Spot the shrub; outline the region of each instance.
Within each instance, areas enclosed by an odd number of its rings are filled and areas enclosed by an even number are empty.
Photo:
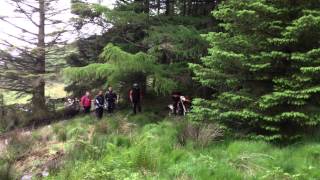
[[[6,112],[4,116],[0,117],[1,128],[3,131],[7,131],[12,130],[18,127],[23,127],[29,125],[33,122],[32,114],[30,113],[19,110],[18,108],[14,106],[11,106],[6,108]]]
[[[274,159],[272,157],[265,154],[257,153],[252,153],[250,154],[244,153],[237,156],[237,157],[230,160],[231,165],[237,169],[241,172],[248,176],[253,176],[260,171],[266,170],[266,167],[263,167],[259,161],[260,160],[266,158]]]
[[[109,142],[110,143],[111,143],[118,147],[130,147],[131,145],[131,141],[133,140],[129,139],[131,138],[123,135],[114,135],[116,136],[112,136],[108,138]]]
[[[197,139],[197,143],[202,147],[210,145],[209,144],[209,143],[222,137],[223,137],[224,134],[223,129],[216,124],[205,124],[207,125],[203,125],[200,127]]]
[[[95,126],[95,132],[98,133],[103,134],[107,134],[109,130],[108,124],[104,121],[99,121]]]
[[[77,139],[82,138],[86,139],[87,138],[86,134],[87,136],[87,129],[86,129],[83,127],[76,127],[72,128],[65,133],[67,133],[66,136],[67,134],[67,139]]]
[[[137,148],[136,149],[133,155],[133,163],[137,169],[141,169],[155,171],[157,170],[159,162],[158,151],[152,147],[151,147],[147,145],[145,146],[140,146]]]
[[[100,148],[96,146],[87,141],[80,139],[78,139],[72,146],[70,150],[68,152],[70,159],[79,161],[89,159],[98,159],[99,155],[102,153],[100,152],[104,149],[98,149]]]
[[[119,123],[119,129],[118,129],[120,133],[125,134],[130,134],[135,130],[136,126],[136,124],[132,123],[129,122],[125,120],[121,120]]]
[[[0,158],[0,179],[3,180],[9,180],[14,179],[12,171],[12,162],[4,158]]]
[[[14,133],[11,137],[11,139],[8,146],[7,147],[8,156],[10,160],[15,160],[27,154],[28,150],[30,149],[33,144],[33,140],[31,136],[23,135],[19,135],[18,133]]]
[[[67,133],[65,129],[61,129],[57,132],[57,136],[58,140],[63,142],[67,141]]]
[[[75,142],[70,146],[72,147],[68,150],[68,154],[71,160],[75,160],[79,161],[80,160],[91,159],[95,160],[100,159],[103,155],[108,149],[106,147],[108,142],[108,138],[110,138],[106,136],[102,136],[98,134],[94,134],[91,140],[92,141],[90,141],[86,139],[75,139]]]
[[[57,135],[56,136],[57,140],[64,142],[67,140],[67,134],[66,127],[64,127],[64,126],[60,124],[57,124],[52,126],[53,127],[52,130],[53,128],[53,133]]]
[[[181,145],[185,145],[188,140],[193,140],[198,146],[203,147],[208,146],[212,141],[217,140],[222,137],[223,137],[224,133],[224,131],[222,127],[217,124],[198,124],[187,122],[183,123],[182,123],[180,132],[178,135],[178,139]]]

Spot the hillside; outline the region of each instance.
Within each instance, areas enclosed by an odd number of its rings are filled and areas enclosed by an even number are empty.
[[[71,120],[61,122],[30,131],[18,130],[10,133],[9,144],[3,147],[6,136],[2,136],[1,160],[1,170],[0,179],[7,179],[25,177],[38,177],[50,175],[45,179],[59,180],[98,179],[305,179],[320,178],[319,170],[320,164],[319,158],[320,144],[315,142],[305,142],[285,147],[281,147],[263,142],[244,140],[238,140],[226,138],[226,133],[222,133],[222,129],[212,126],[203,127],[196,133],[196,127],[188,123],[186,119],[162,117],[151,111],[135,116],[129,115],[127,111],[121,111],[112,116],[107,116],[99,122],[92,116],[80,116]],[[7,175],[9,162],[10,166],[10,176]],[[220,139],[223,134],[224,138]]]
[[[0,141],[0,180],[31,180],[36,179],[59,180],[131,180],[138,179],[173,180],[231,180],[235,179],[254,180],[307,180],[320,179],[320,0],[314,0],[128,0],[0,0],[0,7],[5,7],[6,11],[0,11]],[[102,116],[105,111],[117,113]]]

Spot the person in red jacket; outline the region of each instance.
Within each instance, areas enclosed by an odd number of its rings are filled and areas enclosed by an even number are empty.
[[[88,90],[84,96],[82,96],[80,103],[80,104],[83,108],[84,113],[86,114],[90,113],[91,107],[91,102],[90,93]]]

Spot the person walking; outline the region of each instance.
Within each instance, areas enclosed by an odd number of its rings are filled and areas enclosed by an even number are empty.
[[[131,89],[129,94],[130,100],[133,106],[133,113],[136,114],[137,114],[137,109],[140,113],[141,111],[141,103],[142,97],[140,88],[138,83],[134,83],[133,86],[133,88]]]
[[[90,93],[91,92],[87,91],[84,96],[82,96],[80,103],[81,107],[83,108],[83,112],[86,114],[89,114],[91,109],[91,102]]]
[[[96,116],[99,120],[100,119],[103,117],[103,113],[104,109],[103,110],[104,104],[104,102],[103,91],[99,91],[99,92],[95,99],[95,104]]]
[[[108,89],[108,90],[105,95],[105,99],[107,104],[107,112],[109,113],[113,113],[115,108],[115,104],[117,100],[117,95],[113,90],[112,86],[111,85]]]
[[[181,94],[182,96],[181,92],[173,92],[171,95],[171,96],[173,103],[173,114],[176,115],[177,115],[178,109],[178,105],[180,100]]]

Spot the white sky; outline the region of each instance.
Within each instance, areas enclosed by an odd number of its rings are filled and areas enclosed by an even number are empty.
[[[25,34],[20,30],[4,22],[0,21],[0,40],[6,40],[13,44],[17,46],[22,46],[27,45],[27,44],[14,38],[6,34],[8,34],[15,35],[13,36],[21,37],[23,36],[28,39],[29,38],[27,34]],[[8,16],[10,17],[19,15],[20,16],[22,15],[15,13],[13,7],[9,4],[7,3],[11,1],[12,0],[0,0],[0,16]],[[11,22],[16,25],[22,27],[27,30],[33,32],[37,33],[37,28],[30,22],[28,20],[19,18],[14,18],[16,19],[11,19]],[[57,4],[55,5],[55,9],[61,9],[70,8],[71,3],[69,2],[72,0],[57,0]],[[64,22],[68,22],[68,21],[72,16],[70,12],[71,11],[66,11],[65,13],[55,17],[55,19],[63,20]],[[89,26],[91,27],[86,27],[84,28],[86,32],[86,33],[93,34],[99,34],[100,31],[101,33],[101,28],[100,30],[93,26]],[[102,0],[102,4],[107,6],[110,8],[112,8],[115,1],[116,0]],[[66,34],[63,38],[70,41],[74,40],[75,36],[76,35]],[[48,33],[57,29],[61,28],[63,27],[47,27],[46,32],[47,33]],[[87,0],[87,2],[96,3],[99,1],[97,0]],[[35,2],[35,0],[27,0],[25,1],[31,2]],[[3,49],[4,47],[0,45],[0,49]],[[35,22],[37,17],[35,17],[34,16]]]

